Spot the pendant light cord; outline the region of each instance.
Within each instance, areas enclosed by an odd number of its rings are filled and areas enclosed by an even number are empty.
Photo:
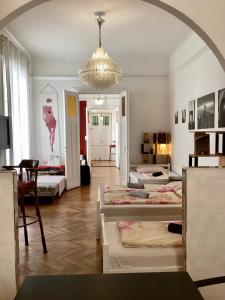
[[[102,25],[105,21],[101,16],[101,14],[96,20],[97,23],[99,28],[99,48],[101,48],[102,44],[101,29]]]

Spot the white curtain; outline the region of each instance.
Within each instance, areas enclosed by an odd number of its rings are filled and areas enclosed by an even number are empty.
[[[29,104],[28,100],[29,82],[29,74],[28,70],[29,62],[25,54],[12,43],[9,39],[4,36],[1,36],[1,49],[2,65],[3,87],[3,91],[4,107],[5,115],[11,116],[12,122],[12,147],[10,151],[10,163],[17,164],[23,159],[30,158],[29,131]]]

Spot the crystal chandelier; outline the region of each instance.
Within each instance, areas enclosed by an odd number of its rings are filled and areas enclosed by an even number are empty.
[[[102,47],[101,36],[101,30],[102,24],[106,21],[101,17],[106,14],[103,12],[96,12],[95,15],[99,16],[96,20],[99,28],[99,46],[93,54],[88,63],[79,70],[79,75],[82,81],[86,84],[92,87],[99,89],[106,89],[118,84],[122,76],[122,73],[120,69],[113,60],[104,50]]]

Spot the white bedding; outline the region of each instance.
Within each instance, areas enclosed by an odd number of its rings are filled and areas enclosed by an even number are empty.
[[[105,222],[105,234],[107,239],[108,247],[108,257],[104,259],[108,259],[108,265],[109,269],[119,272],[120,270],[129,272],[130,271],[142,272],[151,270],[152,271],[173,271],[182,270],[184,265],[184,252],[182,247],[178,247],[164,248],[160,247],[152,248],[127,248],[122,246],[119,233],[116,222]]]
[[[59,196],[61,196],[61,195],[65,188],[66,184],[66,180],[65,176],[55,175],[49,176],[51,175],[42,175],[38,176],[37,184],[38,188],[40,186],[49,186],[53,185],[53,186],[57,185],[58,187]]]
[[[160,172],[164,172],[165,170],[166,169],[162,166],[158,165],[141,165],[136,167],[136,171],[139,173],[149,173]]]
[[[133,171],[129,172],[130,180],[133,183],[160,183],[158,184],[168,183],[169,179],[169,176],[175,176],[176,174],[172,172],[168,171],[164,171],[162,175],[155,177],[151,174],[153,173],[141,173],[141,174],[137,172]]]

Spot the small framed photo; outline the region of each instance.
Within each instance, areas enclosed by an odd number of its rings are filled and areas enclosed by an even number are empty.
[[[191,100],[190,102],[189,100],[188,107],[188,126],[189,130],[191,130],[195,129],[195,100]]]
[[[178,115],[178,111],[177,110],[174,114],[174,118],[175,124],[178,124],[179,119]]]
[[[181,110],[182,122],[182,123],[186,123],[186,109],[182,109],[184,110]]]
[[[201,129],[214,128],[215,112],[215,93],[211,93],[211,94],[206,95],[197,99],[197,118],[198,124],[197,122],[198,129]]]
[[[218,127],[220,128],[225,127],[225,88],[218,91]]]

